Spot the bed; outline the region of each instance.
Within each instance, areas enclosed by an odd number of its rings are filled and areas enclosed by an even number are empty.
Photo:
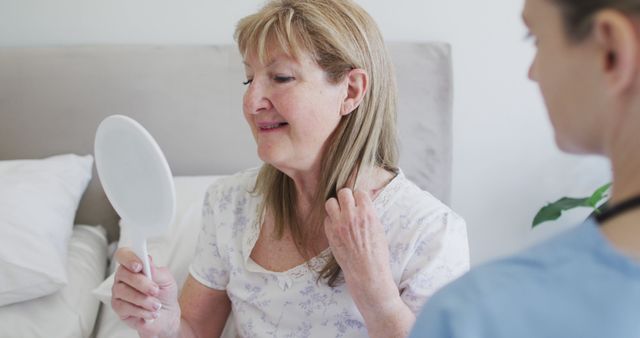
[[[170,266],[179,281],[184,280],[198,230],[201,200],[208,185],[218,177],[260,164],[250,132],[243,119],[241,109],[244,74],[240,57],[234,46],[83,46],[28,48],[0,48],[0,236],[0,248],[0,282],[0,337],[136,337],[135,333],[120,323],[108,304],[108,275],[114,268],[108,264],[109,254],[120,237],[117,216],[106,199],[96,175],[91,155],[94,134],[99,122],[109,114],[122,114],[133,117],[149,130],[164,151],[174,174],[178,204],[176,218],[166,235],[149,242],[149,250],[158,264]],[[449,201],[451,173],[451,115],[452,95],[450,47],[445,43],[391,42],[389,46],[398,77],[399,97],[398,123],[400,148],[400,168],[417,184],[445,202]],[[43,281],[22,291],[33,280]],[[2,286],[15,284],[14,291]]]

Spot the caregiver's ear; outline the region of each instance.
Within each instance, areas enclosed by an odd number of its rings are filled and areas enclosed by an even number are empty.
[[[593,20],[593,30],[595,34],[595,40],[599,51],[603,71],[610,91],[616,94],[622,94],[634,85],[634,79],[638,76],[640,57],[640,37],[637,30],[635,19],[629,17],[617,11],[611,10],[604,10],[596,14]]]
[[[362,69],[352,69],[346,74],[347,90],[347,94],[342,104],[341,115],[345,116],[354,111],[361,103],[368,88],[369,81],[367,72]]]

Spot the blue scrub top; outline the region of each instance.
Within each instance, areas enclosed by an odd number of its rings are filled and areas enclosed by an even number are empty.
[[[437,293],[428,301],[416,322],[411,337],[463,337],[467,338],[482,337],[492,338],[591,337],[597,338],[618,337],[640,337],[640,264],[616,251],[602,234],[596,222],[590,218],[583,224],[553,239],[515,256],[476,268]]]

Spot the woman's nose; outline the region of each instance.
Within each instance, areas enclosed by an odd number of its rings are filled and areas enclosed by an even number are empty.
[[[256,114],[264,110],[267,110],[271,108],[271,102],[268,98],[267,92],[260,83],[254,80],[253,82],[249,84],[244,96],[244,108],[246,113],[252,114]]]

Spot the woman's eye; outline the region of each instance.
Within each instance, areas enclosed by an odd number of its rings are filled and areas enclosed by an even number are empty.
[[[254,79],[247,79],[246,81],[242,82],[244,86],[251,84],[253,80]]]
[[[286,83],[291,81],[295,79],[294,77],[288,76],[275,76],[274,79],[275,82],[280,83]]]

